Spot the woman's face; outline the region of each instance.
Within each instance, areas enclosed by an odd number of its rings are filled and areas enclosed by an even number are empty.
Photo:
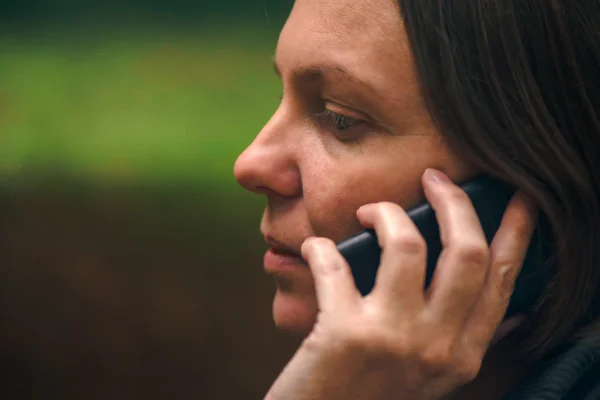
[[[420,178],[427,167],[441,169],[454,181],[463,181],[474,175],[474,171],[450,150],[434,126],[421,95],[398,5],[395,0],[296,0],[293,10],[280,35],[275,58],[276,69],[281,79],[284,94],[280,106],[253,142],[239,157],[235,166],[235,177],[245,188],[266,197],[267,204],[261,223],[261,231],[277,254],[284,251],[298,253],[303,242],[308,236],[323,236],[338,242],[362,229],[354,213],[363,204],[392,200],[406,209],[423,201]],[[305,334],[311,330],[317,314],[317,306],[310,269],[296,256],[276,255],[272,252],[265,257],[265,268],[274,277],[277,287],[273,308],[275,323],[281,328]]]

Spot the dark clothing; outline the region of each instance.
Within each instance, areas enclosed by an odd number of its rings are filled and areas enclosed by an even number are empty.
[[[502,400],[600,400],[600,344],[578,343],[558,350],[541,362],[532,374],[523,381],[510,393]]]

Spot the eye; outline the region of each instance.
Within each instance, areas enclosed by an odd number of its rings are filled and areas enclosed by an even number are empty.
[[[339,130],[346,130],[361,121],[332,111],[327,109],[326,109],[318,116],[325,118],[334,125],[335,128]]]

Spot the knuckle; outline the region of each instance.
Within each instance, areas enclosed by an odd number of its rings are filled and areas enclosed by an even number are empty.
[[[462,384],[468,383],[476,378],[480,371],[482,363],[482,359],[468,354],[459,354],[456,346],[456,342],[447,338],[446,340],[440,340],[435,343],[428,345],[420,357],[424,369],[428,370],[430,374],[441,374],[453,377],[454,380]]]
[[[321,313],[317,318],[317,322],[311,334],[304,339],[303,344],[308,347],[316,349],[321,349],[325,347],[334,352],[348,352],[359,355],[367,352],[373,338],[369,335],[369,331],[364,328],[364,324],[357,323],[351,319],[335,320],[328,318],[323,318]]]
[[[368,338],[365,333],[363,329],[357,328],[352,329],[339,329],[336,333],[336,338],[337,343],[347,350],[354,354],[359,354],[367,352],[369,343]]]
[[[349,329],[344,332],[340,332],[338,336],[341,336],[343,345],[346,349],[354,354],[361,354],[372,359],[392,358],[397,356],[395,346],[391,346],[393,342],[385,330],[379,327],[372,327],[369,329],[365,323],[361,327]]]
[[[462,261],[470,264],[483,265],[487,265],[489,258],[489,249],[486,243],[482,241],[470,240],[472,241],[462,240],[457,246],[456,252],[456,256]]]
[[[426,244],[424,239],[418,233],[414,232],[401,231],[392,232],[389,236],[389,245],[399,251],[403,253],[412,254],[419,254],[423,253],[426,249]]]
[[[385,344],[377,337],[369,334],[363,329],[356,329],[345,333],[343,342],[346,349],[354,354],[363,354],[371,357],[375,355],[385,354]]]
[[[436,343],[427,346],[421,357],[421,361],[426,368],[433,372],[440,372],[449,370],[454,368],[454,347],[452,342],[445,340],[441,340]]]
[[[343,336],[344,346],[359,354],[363,354],[367,355],[371,358],[382,359],[403,359],[413,352],[415,347],[412,340],[410,340],[411,336],[407,334],[409,327],[399,328],[395,325],[391,324],[389,316],[382,312],[377,310],[372,310],[365,313],[361,316],[360,321],[356,321],[352,324],[352,328],[340,333]]]
[[[478,376],[481,369],[482,361],[474,358],[470,358],[462,362],[459,366],[455,368],[456,379],[460,382],[464,384],[473,381]]]
[[[510,261],[503,261],[496,264],[493,268],[495,272],[493,277],[493,281],[497,291],[504,297],[503,300],[504,300],[510,296],[514,287],[518,273],[520,269],[520,265],[515,261],[508,260]]]

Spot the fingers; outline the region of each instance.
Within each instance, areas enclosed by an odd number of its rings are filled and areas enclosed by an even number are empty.
[[[372,295],[378,301],[397,307],[400,302],[404,310],[411,309],[421,306],[424,302],[423,290],[426,271],[425,267],[427,246],[418,229],[404,210],[398,205],[384,202],[365,206],[358,210],[357,215],[362,225],[367,228],[375,229],[382,252],[380,265]]]
[[[467,194],[459,187],[455,185],[441,172],[433,170],[427,170],[423,177],[423,184],[427,198],[435,211],[440,229],[440,235],[443,249],[437,264],[431,284],[428,290],[429,304],[435,320],[448,322],[452,329],[463,329],[480,297],[484,284],[488,266],[488,244],[477,214]]]
[[[382,307],[397,310],[405,317],[412,312],[426,311],[425,319],[452,335],[466,338],[471,350],[485,352],[502,320],[536,226],[538,213],[537,207],[519,191],[509,204],[490,248],[478,216],[467,194],[439,171],[429,170],[422,176],[425,193],[436,214],[439,225],[443,249],[431,285],[425,294],[423,290],[426,273],[427,246],[420,232],[408,215],[400,206],[390,203],[371,204],[360,208],[357,215],[362,225],[375,230],[382,250],[381,263],[377,274],[375,286],[369,297]],[[322,310],[341,311],[342,307],[351,308],[359,304],[362,298],[356,287],[349,266],[332,241],[324,238],[311,238],[302,245],[302,253],[313,273],[318,301]],[[437,328],[439,336],[445,334]]]
[[[337,249],[334,242],[325,238],[309,238],[303,244],[301,250],[302,255],[310,267],[314,278],[316,294],[319,307],[322,311],[329,311],[338,310],[342,307],[351,306],[355,304],[360,298],[360,294],[356,288],[350,268],[346,261]]]
[[[514,196],[507,208],[500,227],[495,236],[490,247],[490,266],[481,298],[475,308],[467,329],[469,339],[472,344],[478,348],[487,348],[508,307],[516,279],[519,274],[536,227],[539,211],[536,205],[519,190]]]

